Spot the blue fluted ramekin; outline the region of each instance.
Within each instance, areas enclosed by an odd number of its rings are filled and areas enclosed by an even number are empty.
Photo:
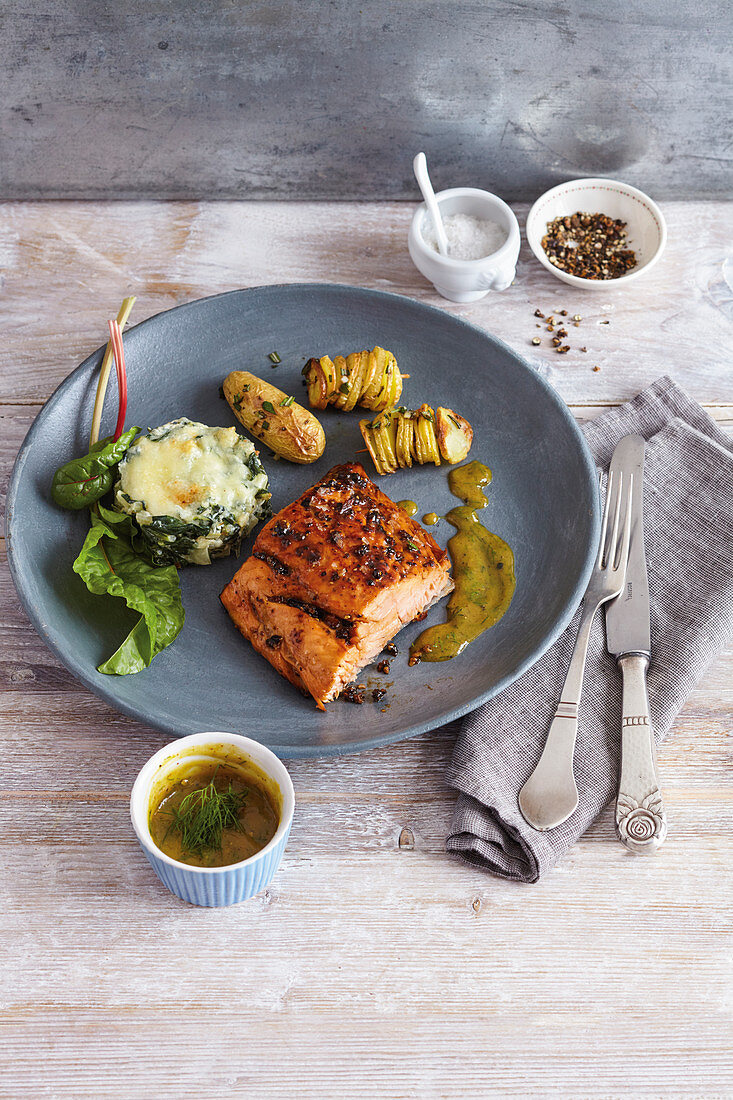
[[[158,877],[171,892],[183,900],[201,906],[219,907],[237,903],[252,897],[268,885],[279,867],[291,827],[295,803],[294,789],[289,774],[282,763],[269,749],[246,737],[224,732],[206,732],[185,737],[162,748],[142,768],[132,789],[130,808],[133,827],[143,851]],[[155,786],[183,761],[220,754],[213,751],[218,747],[223,748],[227,755],[250,762],[263,771],[276,785],[280,793],[280,823],[272,840],[261,850],[244,861],[227,866],[206,868],[193,866],[170,858],[155,845],[149,829],[150,799]]]

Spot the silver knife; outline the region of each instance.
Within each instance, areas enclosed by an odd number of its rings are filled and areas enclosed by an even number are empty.
[[[651,656],[649,587],[647,573],[643,521],[643,481],[645,441],[641,435],[630,435],[621,439],[612,456],[610,471],[633,476],[631,543],[624,590],[606,606],[606,635],[608,652],[615,656],[623,677],[622,712],[621,766],[615,818],[619,839],[634,853],[654,852],[663,843],[667,830],[667,820],[658,778],[655,745],[650,717],[646,675]]]

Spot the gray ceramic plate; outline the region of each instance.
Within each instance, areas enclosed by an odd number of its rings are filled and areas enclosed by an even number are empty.
[[[238,567],[233,558],[181,571],[186,623],[177,640],[142,673],[119,678],[100,675],[95,667],[115,649],[133,621],[116,600],[90,595],[70,567],[88,529],[87,514],[59,511],[50,500],[49,487],[53,469],[85,448],[102,348],[64,380],[35,421],[17,459],[8,495],[8,545],[12,574],[28,615],[51,649],[82,682],[121,711],[176,736],[209,729],[246,733],[287,757],[319,756],[360,750],[432,729],[471,710],[507,685],[535,662],[567,624],[586,586],[599,528],[595,472],[591,457],[567,407],[539,375],[501,342],[444,312],[395,295],[331,285],[289,285],[238,291],[186,304],[145,321],[124,334],[130,388],[127,423],[151,427],[183,415],[217,426],[236,423],[217,390],[231,369],[250,369],[305,401],[300,371],[311,354],[337,354],[381,344],[394,352],[402,370],[410,374],[402,399],[409,404],[447,404],[469,417],[475,430],[472,457],[486,462],[495,473],[483,522],[512,545],[516,559],[517,586],[512,605],[502,620],[451,663],[407,667],[406,653],[420,625],[408,626],[397,639],[400,652],[387,678],[370,669],[359,679],[390,686],[381,705],[334,702],[323,714],[286,682],[240,636],[219,603],[218,594]],[[325,455],[313,466],[296,466],[263,457],[271,479],[274,509],[284,506],[337,463],[350,459],[362,445],[357,414],[320,413],[328,440]],[[425,511],[444,513],[457,502],[448,491],[446,468],[417,467],[378,481],[393,499],[411,498]],[[113,427],[117,401],[110,395],[103,432]],[[432,530],[444,546],[453,529],[444,522]],[[282,364],[272,370],[267,354],[276,349]],[[441,620],[442,606],[432,611],[429,622]]]

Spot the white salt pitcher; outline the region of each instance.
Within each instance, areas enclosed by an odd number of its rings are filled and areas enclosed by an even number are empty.
[[[430,216],[424,203],[417,208],[413,217],[408,236],[408,248],[414,264],[442,296],[454,302],[470,302],[479,300],[491,291],[505,290],[514,280],[520,245],[520,234],[518,222],[510,207],[496,195],[478,188],[458,187],[437,192],[436,197],[443,220],[453,214],[462,214],[493,222],[506,231],[506,239],[499,249],[490,255],[476,260],[453,259],[438,253],[427,243],[423,231],[431,226]]]

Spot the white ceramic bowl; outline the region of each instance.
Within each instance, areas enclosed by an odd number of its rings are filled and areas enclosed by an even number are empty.
[[[446,299],[457,302],[477,301],[491,291],[505,290],[513,282],[521,241],[519,228],[515,215],[507,204],[496,195],[477,188],[458,187],[438,192],[436,196],[442,217],[454,214],[462,214],[493,221],[506,231],[507,236],[500,248],[491,255],[475,260],[459,260],[444,256],[434,250],[423,237],[423,224],[430,216],[424,203],[415,211],[408,235],[408,246],[411,258],[420,272],[432,282],[438,292]]]
[[[203,906],[226,906],[248,899],[266,887],[272,879],[281,861],[292,823],[295,801],[293,785],[285,766],[269,749],[246,737],[224,732],[204,732],[184,737],[163,747],[142,768],[132,789],[130,805],[132,824],[143,851],[158,877],[170,891],[186,902]],[[169,857],[155,845],[149,830],[149,805],[153,787],[184,759],[191,760],[210,757],[212,748],[223,746],[226,752],[257,766],[277,785],[281,795],[280,823],[274,836],[265,847],[244,861],[227,866],[207,868],[192,866]]]
[[[546,192],[534,203],[527,217],[526,232],[528,242],[535,256],[544,267],[559,279],[569,284],[586,289],[608,290],[623,285],[645,273],[657,262],[665,247],[667,235],[665,220],[658,206],[640,190],[618,181],[602,178],[589,178],[570,181],[556,186]],[[578,211],[600,213],[627,223],[628,246],[636,252],[637,264],[633,269],[618,278],[610,280],[596,280],[586,279],[564,272],[550,262],[542,247],[541,241],[546,232],[547,223],[560,216],[570,215]]]

